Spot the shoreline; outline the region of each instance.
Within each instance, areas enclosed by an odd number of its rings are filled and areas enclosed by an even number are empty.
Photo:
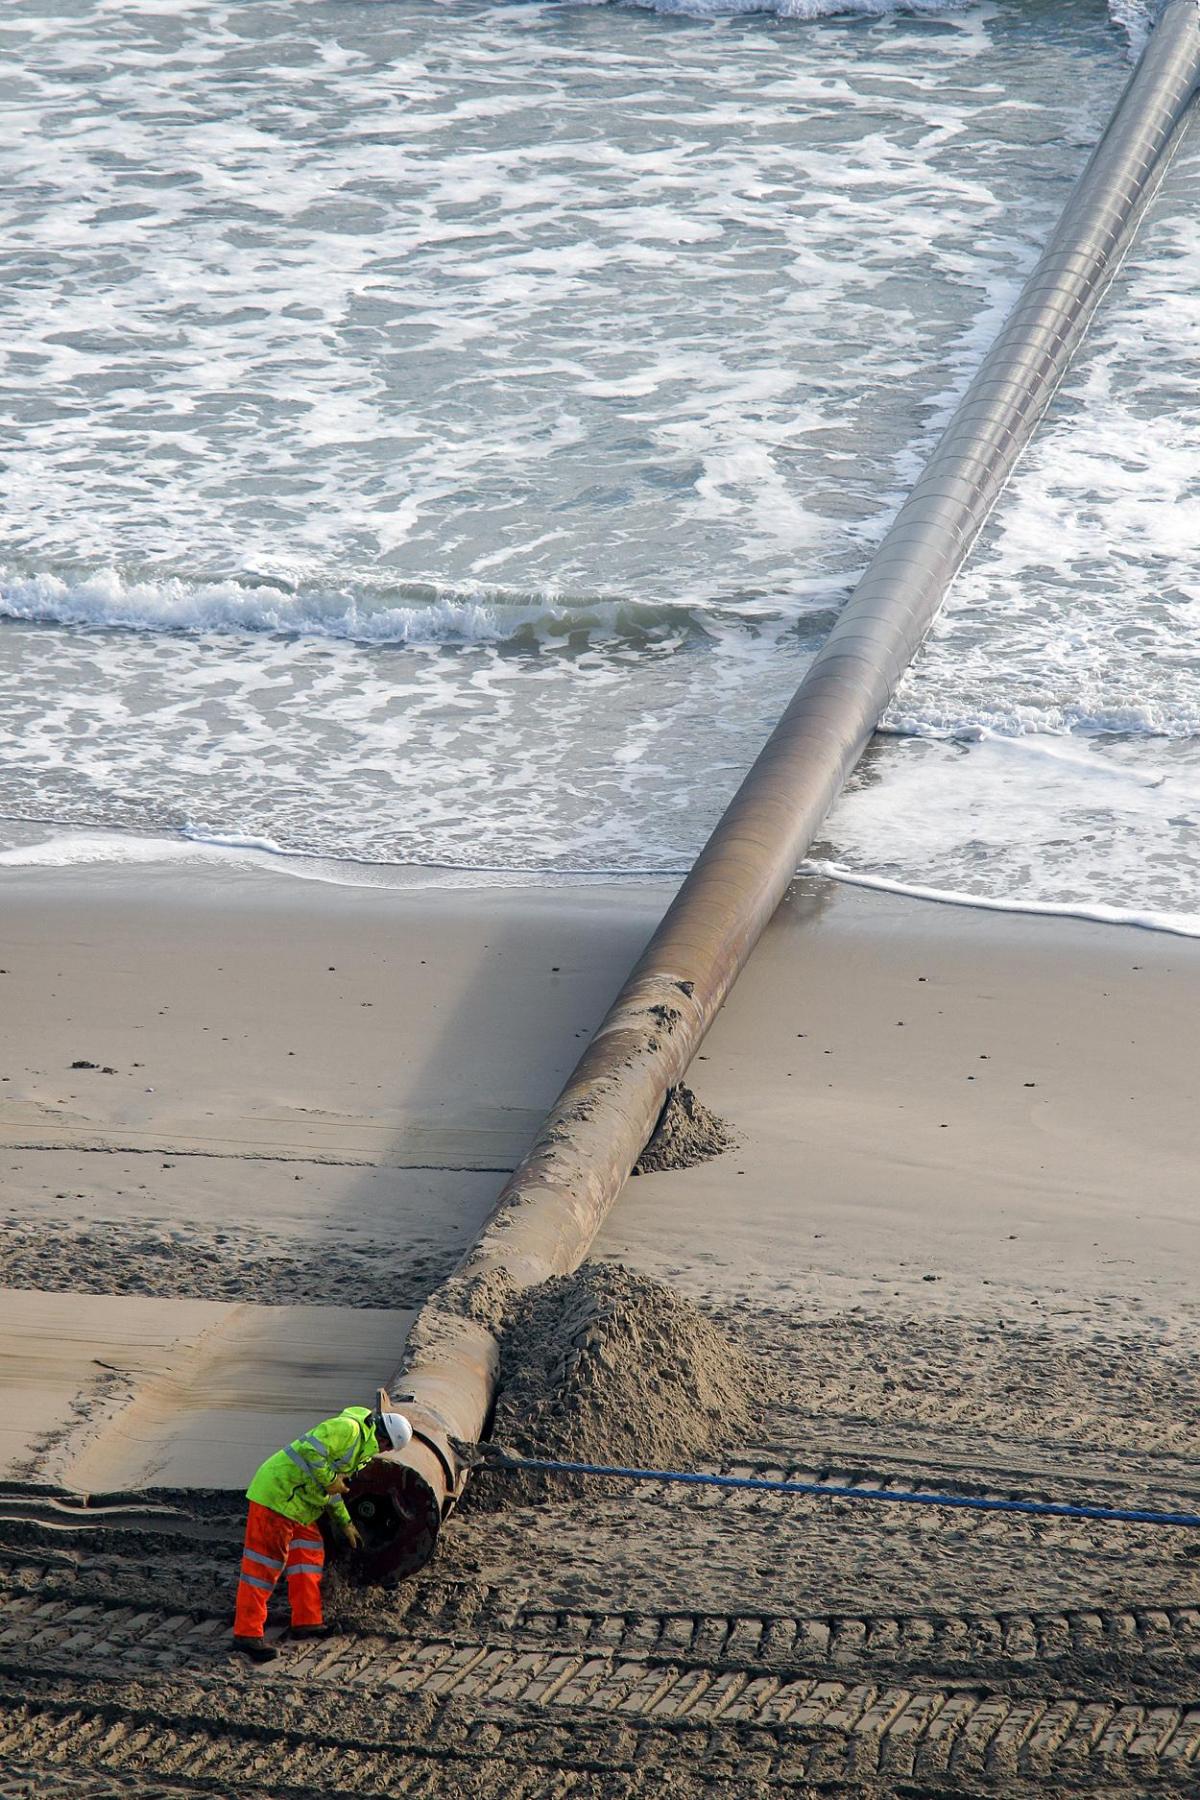
[[[199,873],[243,874],[249,871],[341,887],[362,887],[404,892],[507,889],[554,890],[656,886],[672,889],[687,876],[689,865],[647,869],[559,869],[374,860],[288,849],[270,840],[200,832],[186,827],[173,834],[143,833],[112,827],[55,827],[52,821],[1,819],[0,882],[6,871],[28,874],[58,870],[186,869]],[[1054,918],[1200,939],[1200,914],[1118,905],[1102,900],[1058,900],[982,894],[903,881],[822,857],[808,857],[796,872],[796,882],[814,879],[928,904],[1036,918]]]

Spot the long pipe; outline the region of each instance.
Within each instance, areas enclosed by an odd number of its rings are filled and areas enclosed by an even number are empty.
[[[1013,313],[971,383],[928,463],[786,711],[722,818],[465,1258],[419,1314],[393,1387],[404,1390],[417,1434],[402,1457],[378,1459],[351,1505],[367,1540],[362,1572],[379,1576],[420,1566],[432,1552],[440,1524],[467,1477],[452,1440],[478,1441],[486,1429],[497,1380],[496,1324],[506,1296],[578,1267],[656,1124],[667,1095],[682,1077],[888,704],[1025,445],[1055,392],[1183,132],[1200,77],[1200,8],[1195,0],[1170,0]]]

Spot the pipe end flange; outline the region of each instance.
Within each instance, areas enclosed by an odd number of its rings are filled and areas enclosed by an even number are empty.
[[[350,1567],[355,1578],[365,1583],[379,1583],[399,1579],[417,1572],[430,1561],[435,1552],[442,1516],[440,1497],[418,1471],[397,1458],[387,1455],[375,1458],[356,1479],[346,1499],[347,1509],[364,1542],[362,1549],[353,1553]]]

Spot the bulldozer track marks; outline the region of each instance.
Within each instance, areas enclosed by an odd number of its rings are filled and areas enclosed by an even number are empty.
[[[1055,1663],[1132,1672],[1135,1664],[1200,1670],[1200,1609],[1168,1606],[1104,1611],[931,1613],[927,1615],[785,1617],[755,1614],[609,1613],[514,1606],[501,1589],[448,1583],[402,1590],[393,1598],[394,1633],[356,1633],[290,1652],[285,1669],[307,1679],[358,1679],[351,1666],[373,1680],[419,1646],[423,1654],[500,1653],[495,1638],[534,1658],[554,1650],[589,1661],[686,1662],[688,1667],[766,1673],[782,1669],[897,1669],[955,1673],[956,1665],[971,1672],[1053,1674]],[[10,1663],[14,1653],[116,1660],[124,1667],[190,1668],[229,1632],[228,1614],[196,1611],[168,1616],[95,1594],[85,1582],[66,1579],[63,1563],[21,1567],[22,1585],[0,1590],[0,1663]],[[429,1669],[430,1691],[441,1691],[447,1681]],[[461,1667],[460,1680],[476,1686],[469,1659]]]
[[[445,1764],[471,1764],[471,1794],[516,1795],[530,1770],[543,1770],[554,1794],[591,1794],[599,1777],[634,1796],[665,1761],[703,1773],[704,1792],[752,1785],[813,1790],[916,1782],[913,1793],[1032,1792],[1046,1779],[1091,1794],[1157,1787],[1195,1792],[1200,1782],[1200,1705],[1192,1674],[1200,1663],[1200,1612],[1184,1609],[877,1618],[605,1614],[505,1606],[498,1590],[427,1583],[397,1597],[397,1635],[365,1633],[291,1647],[264,1669],[229,1661],[226,1615],[162,1612],[70,1591],[58,1565],[29,1570],[0,1598],[0,1800],[36,1793],[90,1796],[105,1790],[76,1785],[88,1769],[136,1770],[147,1794],[169,1795],[232,1784],[240,1797],[269,1781],[271,1793],[422,1793]],[[238,1697],[266,1695],[287,1708],[366,1701],[398,1716],[422,1708],[419,1744],[400,1730],[395,1751],[368,1741],[352,1751],[318,1729],[286,1732],[242,1720]],[[47,1769],[69,1761],[72,1783],[22,1785],[25,1768]],[[1130,1691],[1130,1670],[1144,1665],[1158,1677],[1154,1692]],[[59,1695],[86,1668],[87,1700],[74,1704]],[[196,1694],[221,1716],[197,1718]],[[989,1685],[989,1661],[1005,1676]]]
[[[162,1779],[170,1792],[200,1788],[247,1795],[268,1782],[272,1794],[426,1793],[449,1766],[471,1775],[470,1794],[508,1799],[523,1792],[587,1793],[595,1776],[624,1778],[630,1793],[652,1793],[665,1768],[694,1770],[698,1791],[850,1788],[890,1780],[900,1793],[1031,1793],[1048,1778],[1092,1796],[1125,1789],[1196,1792],[1200,1707],[1143,1707],[1079,1701],[1022,1700],[972,1691],[929,1691],[830,1682],[794,1684],[774,1723],[745,1719],[736,1709],[746,1686],[726,1683],[726,1719],[658,1716],[660,1702],[650,1690],[626,1710],[554,1716],[552,1703],[468,1718],[448,1707],[424,1722],[419,1743],[397,1731],[394,1746],[344,1730],[297,1732],[178,1715],[166,1704],[82,1706],[66,1701],[0,1701],[0,1795],[54,1792],[49,1783],[12,1786],[24,1768],[68,1765],[72,1772],[136,1769],[139,1780]]]
[[[154,1780],[145,1781],[125,1771],[82,1770],[55,1766],[49,1763],[9,1762],[0,1768],[0,1800],[114,1800],[114,1796],[133,1797],[137,1800],[191,1800],[198,1790],[196,1785],[180,1786]],[[237,1800],[270,1800],[270,1795],[242,1788]]]

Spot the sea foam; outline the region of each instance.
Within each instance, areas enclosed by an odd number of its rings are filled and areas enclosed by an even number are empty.
[[[803,864],[800,872],[873,891],[956,907],[1021,915],[1069,918],[1092,923],[1149,930],[1200,939],[1200,914],[1137,909],[1098,902],[1075,902],[1033,901],[1014,896],[974,893],[933,887],[876,876],[823,859],[812,859]]]
[[[6,469],[0,645],[0,802],[8,814],[179,842],[189,829],[228,842],[204,854],[563,875],[686,867],[742,777],[895,511],[1038,252],[1125,75],[1123,47],[1100,7],[938,7],[934,17],[712,20],[698,27],[622,7],[368,5],[315,11],[269,0],[187,6],[133,4],[14,19],[5,50],[20,70],[20,128],[0,141],[0,218],[7,325],[0,405],[15,427]],[[1196,208],[1186,145],[1039,441],[900,695],[885,739],[829,825],[839,862],[931,886],[1183,910],[1194,887],[1194,558]]]

